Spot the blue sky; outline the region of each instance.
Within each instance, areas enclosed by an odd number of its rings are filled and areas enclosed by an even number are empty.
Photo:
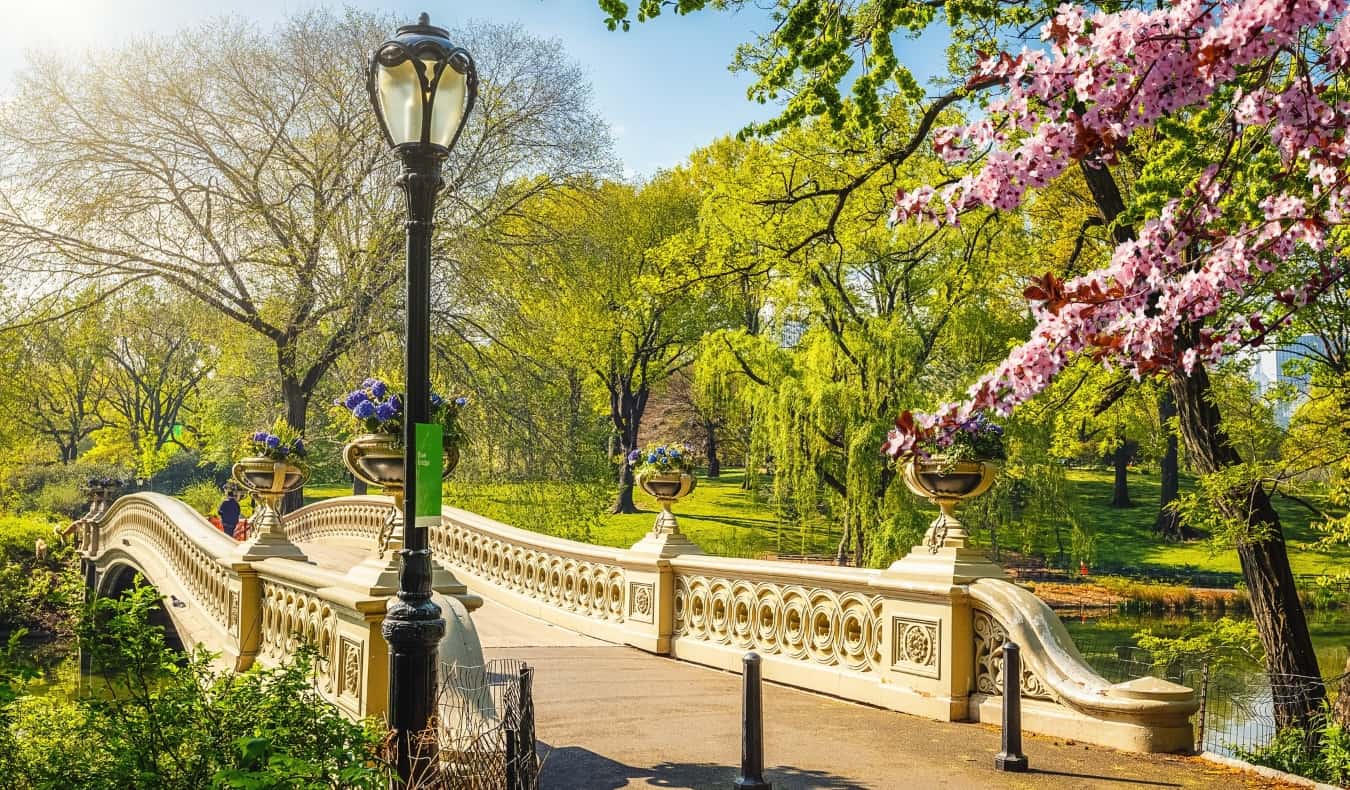
[[[532,33],[561,39],[570,54],[589,73],[598,112],[611,124],[618,153],[628,174],[644,174],[681,162],[691,151],[721,135],[735,132],[750,121],[772,117],[777,108],[753,103],[744,96],[751,77],[727,70],[736,46],[768,28],[767,15],[752,4],[739,14],[706,12],[685,17],[665,16],[646,24],[634,24],[629,33],[607,31],[596,0],[455,0],[354,0],[354,6],[392,12],[413,21],[421,10],[429,11],[433,21],[451,26],[472,18],[519,22]],[[28,47],[96,48],[114,46],[141,32],[169,32],[210,16],[239,15],[267,26],[286,13],[320,4],[303,0],[0,0],[0,86],[8,84]],[[924,77],[941,59],[940,45],[908,41],[899,47],[902,57]]]

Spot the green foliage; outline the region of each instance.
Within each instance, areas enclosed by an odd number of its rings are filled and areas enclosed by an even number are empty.
[[[58,542],[51,520],[38,516],[0,516],[0,630],[23,628],[49,633],[64,631],[70,618],[82,599],[83,583],[76,571],[71,548]],[[47,559],[39,560],[35,555],[35,547],[39,539],[47,544]]]
[[[1340,786],[1350,785],[1350,730],[1345,723],[1336,723],[1328,707],[1324,707],[1311,726],[1311,738],[1305,729],[1293,727],[1280,730],[1268,745],[1250,751],[1238,749],[1237,756],[1241,759],[1307,778]]]
[[[78,488],[92,478],[125,478],[127,470],[117,466],[80,462],[72,464],[28,464],[16,466],[0,484],[0,511],[57,513],[73,516],[85,510],[87,500]]]
[[[1261,661],[1263,652],[1255,624],[1251,621],[1223,617],[1215,621],[1198,623],[1191,626],[1180,636],[1170,637],[1155,634],[1152,629],[1143,629],[1134,635],[1136,644],[1151,654],[1157,666],[1179,665],[1184,662],[1194,665],[1207,665],[1213,670],[1237,663],[1252,663]]]
[[[162,629],[149,623],[153,609],[160,605],[153,590],[138,586],[122,599],[98,599],[85,610],[79,628],[80,644],[104,684],[97,694],[71,701],[51,696],[25,696],[5,706],[7,740],[0,737],[0,764],[12,786],[34,790],[153,788],[383,788],[389,778],[378,756],[382,733],[375,728],[349,722],[313,688],[313,652],[302,650],[293,664],[237,674],[212,670],[209,656],[198,652],[184,660],[167,646]]]
[[[444,502],[517,527],[561,538],[583,542],[593,541],[601,523],[610,487],[606,482],[574,482],[530,481],[506,483],[465,481],[455,478],[444,483]]]
[[[224,497],[222,488],[213,481],[209,480],[203,480],[192,483],[182,490],[178,497],[204,517],[209,517],[216,514],[218,506]]]

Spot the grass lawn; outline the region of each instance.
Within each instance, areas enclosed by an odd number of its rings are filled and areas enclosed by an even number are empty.
[[[1158,475],[1131,472],[1129,481],[1130,495],[1135,507],[1120,509],[1110,507],[1113,474],[1107,471],[1069,470],[1068,475],[1085,526],[1097,536],[1098,564],[1126,572],[1143,570],[1233,574],[1241,573],[1236,552],[1230,548],[1213,549],[1208,541],[1194,541],[1180,544],[1160,543],[1152,531],[1160,490]],[[1311,548],[1318,536],[1309,527],[1310,512],[1277,496],[1275,500],[1289,544],[1291,563],[1295,574],[1321,574],[1343,571],[1350,562],[1350,547],[1341,547],[1333,551],[1316,551]],[[1182,489],[1189,489],[1192,480],[1182,477]]]
[[[820,554],[834,553],[839,539],[838,528],[830,529],[818,524],[802,529],[786,525],[780,527],[778,520],[766,498],[742,488],[743,470],[724,469],[719,479],[700,478],[694,492],[674,506],[682,531],[708,553],[724,556],[755,557],[765,553]],[[628,547],[640,540],[652,527],[660,507],[656,501],[637,488],[634,501],[643,512],[624,515],[604,514],[592,542],[607,546]]]
[[[638,488],[634,497],[640,513],[618,515],[605,513],[615,494],[613,487],[540,483],[471,483],[452,481],[446,487],[444,502],[519,527],[600,545],[628,548],[652,528],[660,506]],[[742,488],[743,471],[725,468],[719,479],[700,478],[694,492],[674,506],[682,531],[709,553],[723,556],[757,557],[767,553],[832,554],[838,543],[838,531],[819,524],[804,528],[786,525],[780,528],[777,517],[764,496]],[[305,488],[305,503],[351,494],[350,487],[342,485],[312,485]]]
[[[1098,566],[1128,575],[1144,572],[1160,573],[1239,574],[1238,558],[1232,548],[1213,551],[1205,540],[1173,545],[1159,542],[1152,532],[1159,492],[1158,476],[1131,472],[1130,491],[1135,507],[1122,509],[1110,508],[1111,472],[1076,469],[1067,473],[1081,519],[1097,537]],[[609,485],[529,483],[470,483],[454,481],[446,486],[445,502],[523,528],[606,546],[629,547],[652,527],[659,505],[639,490],[634,495],[641,513],[615,516],[604,512],[615,493]],[[804,528],[780,524],[765,494],[742,489],[743,471],[728,468],[718,480],[700,479],[695,492],[674,507],[684,532],[710,554],[750,558],[773,552],[796,554],[833,554],[839,535],[837,527],[820,523]],[[1329,552],[1310,549],[1317,536],[1308,528],[1309,512],[1277,497],[1276,505],[1284,520],[1295,574],[1334,573],[1350,567],[1350,546]],[[306,487],[306,502],[351,493],[344,484]],[[1191,484],[1183,477],[1183,489]]]

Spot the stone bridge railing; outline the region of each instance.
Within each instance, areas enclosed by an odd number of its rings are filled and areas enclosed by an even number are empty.
[[[387,648],[379,631],[388,597],[373,594],[336,573],[290,559],[276,558],[247,561],[242,558],[244,546],[223,534],[179,499],[143,492],[119,498],[100,518],[82,525],[82,555],[88,583],[96,594],[111,594],[129,585],[137,574],[169,600],[165,607],[185,644],[201,644],[220,655],[222,663],[241,671],[256,661],[270,666],[294,655],[302,643],[312,645],[317,655],[316,669],[321,693],[352,716],[382,715],[387,703]],[[388,501],[355,504],[378,511],[381,520],[388,510]]]
[[[823,693],[941,720],[999,721],[1003,678],[995,650],[1009,635],[1023,647],[1024,726],[1032,731],[1135,751],[1187,751],[1193,742],[1189,717],[1198,708],[1192,690],[1150,678],[1113,685],[1088,668],[1055,614],[1031,593],[999,577],[960,582],[925,572],[926,557],[882,571],[689,555],[673,556],[581,544],[520,530],[462,510],[446,508],[441,526],[431,529],[430,544],[436,557],[476,594],[577,632],[725,670],[739,671],[746,650],[762,654],[764,678]]]
[[[998,721],[1003,680],[995,651],[1007,636],[1023,646],[1024,727],[1032,731],[1137,751],[1182,751],[1192,744],[1189,717],[1198,706],[1190,690],[1150,678],[1112,685],[1088,668],[1054,613],[1028,592],[999,577],[1001,571],[969,553],[939,557],[920,550],[885,571],[674,554],[650,539],[631,549],[600,548],[519,529],[448,507],[428,538],[436,560],[477,595],[580,633],[721,669],[738,672],[747,649],[761,653],[765,678],[802,688],[941,720]],[[168,611],[190,639],[204,643],[238,668],[281,661],[307,642],[318,652],[320,691],[354,716],[383,713],[388,653],[378,630],[388,596],[346,574],[286,558],[242,560],[243,551],[181,502],[151,493],[123,497],[85,533],[85,561],[96,588],[109,593],[136,571],[182,604]],[[343,497],[304,508],[285,519],[286,535],[291,541],[373,547],[391,509],[389,498]]]

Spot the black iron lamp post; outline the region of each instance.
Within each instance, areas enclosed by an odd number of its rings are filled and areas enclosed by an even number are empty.
[[[437,649],[446,627],[439,608],[432,599],[432,567],[426,528],[417,519],[418,484],[440,486],[440,474],[427,481],[418,481],[416,425],[430,421],[430,257],[435,199],[444,184],[440,167],[458,139],[476,98],[477,76],[470,53],[452,44],[446,30],[433,26],[424,12],[416,24],[399,27],[395,37],[376,48],[369,67],[368,90],[386,140],[402,159],[403,171],[397,182],[407,198],[407,329],[404,427],[405,536],[397,600],[389,606],[381,629],[390,649],[389,718],[397,736],[398,771],[406,783],[416,759],[435,759],[416,742],[431,718],[436,699]],[[441,447],[426,447],[422,455],[433,457],[439,467]]]

